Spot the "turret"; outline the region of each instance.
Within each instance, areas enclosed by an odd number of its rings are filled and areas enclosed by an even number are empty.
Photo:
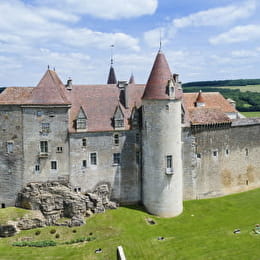
[[[181,150],[181,105],[182,93],[178,81],[176,84],[176,77],[173,77],[166,59],[163,53],[160,50],[157,55],[142,98],[143,110],[143,127],[142,134],[143,164],[142,201],[148,212],[161,217],[173,217],[179,215],[183,209],[182,159]]]

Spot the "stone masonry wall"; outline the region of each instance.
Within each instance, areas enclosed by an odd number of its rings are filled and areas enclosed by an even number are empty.
[[[92,192],[99,183],[107,183],[112,189],[111,199],[119,201],[123,203],[131,203],[140,201],[140,171],[141,163],[138,162],[136,156],[138,152],[140,154],[140,134],[138,130],[132,130],[128,131],[103,132],[91,133],[80,133],[70,134],[70,158],[71,170],[70,181],[73,188],[76,190],[84,192]],[[120,165],[113,163],[113,153],[120,153],[121,157],[121,161]],[[96,153],[97,157],[97,165],[91,165],[91,153]],[[119,142],[117,146],[114,142],[114,135],[119,134]],[[86,145],[83,147],[83,139],[85,139]],[[83,163],[85,160],[85,166]]]
[[[23,163],[23,159],[22,128],[23,128],[22,121],[22,117],[21,108],[18,106],[0,106],[0,207],[2,207],[14,205],[16,195],[20,190],[22,186]],[[9,149],[14,149],[8,152],[7,146],[9,142]]]
[[[183,134],[183,148],[184,170],[184,199],[197,199],[221,196],[235,192],[239,192],[258,187],[260,187],[260,129],[259,125],[250,125],[246,126],[238,126],[225,129],[217,129],[198,132],[192,134],[189,128],[184,129]]]
[[[30,182],[41,182],[64,179],[68,179],[69,171],[69,158],[68,135],[67,124],[68,126],[68,115],[67,111],[69,109],[65,107],[53,107],[49,106],[47,107],[41,106],[43,107],[23,107],[23,113],[24,127],[23,131],[24,139],[24,173],[23,186]],[[48,141],[48,151],[45,156],[40,154],[40,141]],[[57,169],[52,169],[52,162],[56,162]],[[49,124],[49,130],[46,128],[44,129],[42,124]],[[37,164],[39,166],[39,170],[35,169]]]

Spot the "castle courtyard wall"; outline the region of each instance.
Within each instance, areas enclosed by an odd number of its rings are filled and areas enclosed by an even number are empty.
[[[231,193],[245,191],[249,189],[255,188],[260,186],[260,125],[238,125],[230,127],[210,127],[199,130],[194,130],[187,128],[183,130],[183,143],[184,193],[184,199],[196,199],[207,198],[226,195]]]
[[[141,191],[140,170],[141,172],[140,153],[140,135],[139,130],[131,130],[129,131],[101,132],[93,132],[71,133],[70,136],[70,182],[75,190],[85,192],[91,192],[95,190],[96,186],[102,183],[106,183],[110,186],[112,191],[111,198],[124,203],[134,203],[140,201]],[[120,165],[113,162],[113,153],[120,153]],[[91,153],[96,153],[97,159],[96,165],[91,164]],[[115,134],[117,134],[119,138],[118,144],[115,144],[114,139]],[[82,145],[84,141],[86,145]],[[139,153],[139,161],[137,157]],[[83,163],[85,160],[85,166]]]

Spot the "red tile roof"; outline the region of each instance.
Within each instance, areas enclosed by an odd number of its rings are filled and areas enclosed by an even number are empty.
[[[202,93],[203,97],[203,102],[205,103],[205,107],[208,108],[215,108],[220,110],[225,113],[232,112],[237,112],[237,110],[218,92],[204,92]],[[183,96],[183,102],[185,107],[189,110],[189,109],[193,109],[195,106],[196,101],[198,96],[198,93],[184,93]]]
[[[72,89],[69,93],[69,98],[72,104],[70,112],[70,120],[69,131],[74,132],[76,131],[73,125],[81,106],[88,118],[87,123],[88,127],[87,131],[114,131],[113,118],[115,110],[119,103],[120,89],[115,85],[74,85]],[[127,109],[122,105],[120,105],[121,109],[124,114],[125,129],[130,129],[130,124],[129,119],[131,116],[132,111],[135,106],[140,108],[141,104],[141,98],[143,94],[144,90],[144,85],[136,85],[132,84],[128,86],[129,100],[129,108]]]
[[[19,105],[28,104],[29,99],[31,96],[32,92],[34,88],[32,87],[7,87],[0,95],[0,105],[5,105],[10,104],[15,105],[15,104]]]
[[[47,70],[43,77],[38,84],[36,88],[33,89],[31,98],[29,102],[30,104],[49,105],[69,105],[70,103],[66,95],[66,92],[65,87],[62,82],[59,78],[55,71],[49,70]]]
[[[169,80],[173,78],[172,74],[170,70],[169,66],[164,54],[160,51],[159,51],[154,62],[149,78],[146,85],[145,91],[143,97],[143,99],[170,99],[169,95],[167,93],[166,88],[169,82]],[[176,90],[176,98],[181,98],[181,92],[178,90]]]
[[[200,107],[196,107],[198,108],[190,109],[189,112],[189,118],[192,125],[214,124],[219,123],[226,123],[231,122],[231,121],[227,115],[220,110],[215,108],[210,108]]]

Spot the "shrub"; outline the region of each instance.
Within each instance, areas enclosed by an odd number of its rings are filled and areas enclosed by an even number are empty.
[[[27,246],[32,247],[44,247],[55,246],[58,244],[54,241],[50,240],[45,240],[47,241],[25,241],[15,242],[11,245],[14,246],[23,247]]]
[[[87,241],[89,242],[94,240],[97,238],[93,237],[82,237],[80,238],[74,239],[64,242],[64,244],[70,244],[81,243]]]
[[[55,238],[58,238],[56,239],[60,238],[60,234],[57,233],[55,236]]]
[[[36,236],[40,235],[41,233],[40,229],[39,231],[38,229],[35,233]]]
[[[76,233],[78,231],[74,229],[74,230],[71,231],[74,233]]]
[[[55,234],[56,233],[56,229],[51,229],[50,232],[50,234]]]

